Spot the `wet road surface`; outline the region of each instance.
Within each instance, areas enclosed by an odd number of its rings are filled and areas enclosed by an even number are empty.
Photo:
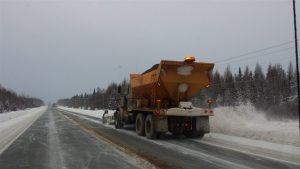
[[[56,110],[52,109],[48,109],[45,113],[6,150],[0,155],[0,169],[14,169],[18,168],[39,169],[73,169],[96,168],[141,168],[130,163],[130,159],[124,156],[110,147],[104,142],[95,138],[84,131],[77,125],[73,123]]]

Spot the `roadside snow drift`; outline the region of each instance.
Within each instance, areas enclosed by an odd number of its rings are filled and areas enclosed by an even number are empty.
[[[270,121],[266,119],[263,112],[258,112],[254,107],[249,104],[233,107],[220,107],[215,109],[215,115],[210,118],[211,132],[237,136],[249,138],[259,140],[263,140],[276,143],[292,145],[300,147],[299,124],[297,118],[293,121]]]
[[[30,127],[33,122],[38,118],[39,118],[41,114],[45,112],[47,108],[48,107],[44,106],[42,107],[34,108],[30,109],[17,111],[9,112],[4,113],[0,114],[0,154],[16,139],[29,127]]]

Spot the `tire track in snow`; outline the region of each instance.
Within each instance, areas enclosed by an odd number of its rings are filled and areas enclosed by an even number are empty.
[[[49,131],[48,139],[49,151],[49,164],[51,169],[56,169],[60,168],[63,169],[67,169],[67,167],[65,165],[64,159],[62,153],[62,149],[60,145],[60,141],[58,135],[57,129],[53,115],[53,113],[50,109],[49,111],[49,127],[48,125]]]

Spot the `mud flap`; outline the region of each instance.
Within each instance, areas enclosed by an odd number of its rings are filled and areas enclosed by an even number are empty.
[[[156,131],[159,132],[167,132],[168,130],[168,122],[167,118],[163,118],[165,119],[155,119],[155,123]]]
[[[203,116],[205,117],[196,117],[196,131],[199,132],[208,133],[210,132],[209,121],[209,117],[207,116]]]

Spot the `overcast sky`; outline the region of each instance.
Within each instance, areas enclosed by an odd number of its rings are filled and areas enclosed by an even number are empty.
[[[293,42],[276,48],[235,60],[223,61],[229,58],[271,46],[292,41],[294,36],[293,31],[292,0],[199,0],[193,1],[185,0],[179,1],[139,0],[135,1],[123,0],[117,1],[61,0],[0,0],[0,84],[19,93],[41,98],[45,101],[55,101],[61,98],[70,97],[75,94],[83,92],[90,92],[97,87],[103,88],[113,81],[119,82],[130,73],[140,73],[163,59],[182,60],[185,55],[193,55],[197,57],[197,61],[210,62],[217,62],[215,69],[223,70],[229,64],[234,73],[239,66],[244,67],[248,65],[252,68],[257,61],[263,65],[271,63],[282,63],[285,67],[294,55]],[[300,1],[297,0],[297,7],[300,11]]]

